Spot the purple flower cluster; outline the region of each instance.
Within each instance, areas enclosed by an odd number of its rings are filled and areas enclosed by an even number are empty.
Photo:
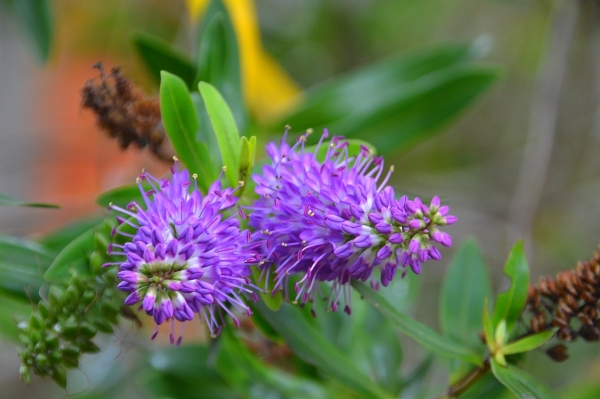
[[[126,237],[125,245],[111,244],[109,253],[124,256],[124,261],[112,263],[119,266],[120,289],[129,293],[125,303],[131,305],[138,304],[159,325],[166,321],[171,321],[171,342],[180,342],[181,336],[176,340],[173,332],[175,320],[185,323],[199,314],[205,320],[213,336],[220,332],[220,320],[226,312],[239,324],[233,310],[251,312],[245,303],[245,296],[257,297],[249,280],[250,264],[258,264],[268,285],[273,280],[274,290],[288,290],[290,276],[294,278],[295,301],[314,303],[323,281],[331,284],[328,307],[335,312],[343,292],[346,313],[350,314],[350,284],[352,280],[370,281],[378,289],[377,274],[382,285],[387,286],[400,268],[403,276],[410,269],[419,275],[423,263],[430,259],[438,260],[442,257],[434,242],[449,247],[452,243],[450,236],[438,228],[456,222],[436,196],[427,206],[418,198],[411,200],[405,196],[396,200],[393,188],[386,186],[394,167],[384,175],[383,157],[377,157],[365,146],[351,152],[349,142],[335,136],[325,144],[328,134],[326,129],[315,151],[305,150],[306,135],[301,136],[292,148],[282,139],[281,144],[269,143],[267,152],[272,162],[263,166],[262,174],[253,176],[259,198],[250,206],[242,207],[251,211],[249,225],[255,232],[240,231],[238,216],[245,219],[245,212],[229,210],[236,204],[235,188],[221,189],[220,177],[203,197],[193,177],[193,187],[187,170],[178,170],[176,161],[170,180],[160,180],[144,172],[137,180],[145,204],[130,203],[126,208],[109,207],[121,214],[117,219],[120,225],[134,229],[131,235],[122,227],[112,231]],[[147,192],[141,183],[145,181],[152,188]]]
[[[112,233],[125,235],[128,241],[124,245],[112,244],[108,253],[125,256],[125,261],[113,263],[119,266],[118,278],[123,281],[117,286],[122,290],[130,293],[125,302],[128,306],[141,303],[140,308],[153,317],[157,326],[166,321],[171,321],[171,343],[175,342],[174,320],[184,323],[193,319],[196,313],[205,319],[212,335],[218,334],[223,312],[231,315],[235,322],[240,324],[230,308],[236,308],[250,314],[250,310],[244,302],[241,293],[249,293],[255,296],[249,288],[250,269],[246,262],[253,254],[246,248],[251,234],[240,230],[237,212],[224,219],[223,211],[234,206],[238,199],[233,196],[235,189],[221,189],[220,178],[211,186],[207,195],[203,196],[194,180],[193,187],[187,170],[178,170],[176,162],[170,180],[160,180],[143,171],[137,180],[144,202],[142,206],[133,201],[125,209],[111,204],[110,208],[120,213],[117,219],[120,224],[127,224],[135,228],[134,235],[117,228]],[[145,180],[152,188],[146,192],[142,185]],[[176,343],[181,341],[181,333]],[[156,328],[152,338],[156,337]]]
[[[252,205],[249,225],[254,229],[253,240],[257,246],[257,259],[268,281],[273,265],[275,276],[275,289],[285,289],[289,276],[298,274],[299,278],[295,285],[296,299],[304,303],[317,296],[320,282],[332,282],[328,308],[335,311],[342,291],[345,298],[346,312],[350,314],[350,282],[354,279],[364,281],[370,280],[375,267],[380,268],[380,282],[386,287],[400,268],[404,274],[408,266],[417,274],[421,272],[421,264],[430,259],[440,260],[441,256],[433,242],[448,246],[452,243],[449,235],[438,228],[456,222],[456,217],[448,215],[449,207],[440,205],[439,198],[435,196],[428,207],[418,197],[411,201],[405,196],[395,200],[393,187],[385,186],[394,168],[378,183],[384,172],[383,158],[372,155],[368,148],[363,146],[357,156],[350,156],[348,142],[339,137],[333,137],[329,144],[322,143],[328,134],[326,129],[315,151],[305,151],[306,135],[300,137],[292,148],[283,139],[280,145],[270,143],[266,150],[273,163],[263,166],[263,175],[254,175],[256,191],[261,197]],[[323,161],[317,159],[321,145],[328,145]]]

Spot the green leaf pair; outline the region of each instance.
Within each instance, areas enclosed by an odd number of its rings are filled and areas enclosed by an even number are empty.
[[[192,173],[196,173],[199,187],[205,191],[216,178],[215,173],[216,168],[211,164],[207,146],[196,139],[199,126],[195,108],[186,86],[182,79],[163,70],[160,91],[161,109],[164,126],[168,136],[174,148],[181,160]],[[231,187],[239,186],[239,181],[245,181],[253,165],[256,142],[255,138],[248,139],[244,138],[240,141],[238,130],[230,109],[221,95],[214,86],[204,82],[199,82],[199,90],[219,146],[221,158],[225,164],[223,168],[226,177]]]

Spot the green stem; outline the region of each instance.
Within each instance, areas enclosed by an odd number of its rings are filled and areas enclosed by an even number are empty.
[[[490,362],[489,358],[484,361],[483,366],[478,366],[473,369],[466,375],[461,379],[449,387],[446,393],[442,396],[440,398],[452,399],[457,398],[471,387],[482,377],[490,371]]]

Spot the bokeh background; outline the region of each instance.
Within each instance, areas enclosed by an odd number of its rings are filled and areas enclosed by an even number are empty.
[[[484,61],[502,66],[503,77],[439,135],[386,159],[396,166],[392,184],[401,191],[425,197],[440,195],[460,221],[449,230],[456,244],[474,235],[483,249],[496,289],[503,288],[502,269],[508,251],[517,239],[524,236],[533,279],[575,266],[577,260],[589,258],[600,242],[600,2],[590,0],[307,0],[255,0],[263,48],[289,75],[286,88],[290,94],[400,53],[436,44],[471,43],[486,54]],[[95,127],[93,115],[80,106],[80,90],[85,81],[98,75],[91,67],[98,60],[108,67],[116,65],[152,95],[157,92],[129,41],[134,30],[152,33],[187,50],[190,46],[193,23],[184,1],[132,0],[57,0],[51,3],[53,35],[48,62],[41,64],[27,34],[6,2],[0,2],[0,192],[24,199],[60,204],[63,209],[0,208],[0,234],[36,236],[82,216],[101,213],[93,200],[101,191],[132,181],[143,166],[158,174],[166,169],[142,150],[122,151]],[[578,343],[572,346],[570,361],[556,365],[540,354],[529,356],[530,371],[558,389],[578,381],[595,381],[600,375],[598,349],[594,344]],[[17,356],[13,345],[2,343],[0,347],[0,391],[3,398],[63,397],[66,393],[39,378],[28,388],[19,381]],[[441,262],[425,265],[415,315],[436,329],[439,284],[454,250],[448,249]],[[118,353],[106,360],[107,368],[128,357]]]

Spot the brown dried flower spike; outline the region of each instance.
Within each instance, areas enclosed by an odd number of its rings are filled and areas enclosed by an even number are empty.
[[[125,149],[132,145],[141,148],[149,147],[152,154],[162,161],[171,163],[174,153],[167,139],[161,118],[159,102],[158,98],[148,97],[128,79],[124,77],[118,68],[113,68],[110,74],[106,75],[101,64],[97,63],[93,66],[100,71],[99,79],[92,79],[86,82],[82,90],[82,107],[91,109],[96,115],[98,125],[112,138],[117,138],[120,148]]]
[[[562,341],[567,342],[574,341],[578,336],[589,342],[595,342],[600,340],[600,310],[598,301],[600,297],[600,254],[596,252],[593,258],[585,262],[580,262],[575,269],[567,270],[560,272],[555,279],[548,277],[541,278],[538,284],[529,287],[527,303],[527,309],[532,315],[530,322],[530,332],[535,333],[551,328],[558,327],[557,338]],[[556,361],[565,361],[568,357],[566,347],[562,345],[557,345],[547,351],[548,355]]]

